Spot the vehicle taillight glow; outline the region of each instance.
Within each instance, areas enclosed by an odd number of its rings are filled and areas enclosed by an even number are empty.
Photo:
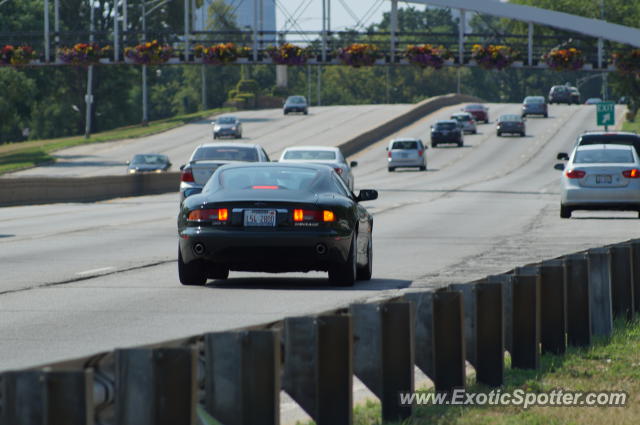
[[[252,189],[259,189],[274,190],[279,189],[279,186],[275,185],[255,185],[257,186],[252,186]]]
[[[335,221],[335,216],[333,212],[329,210],[317,211],[319,210],[313,210],[293,209],[293,222],[317,222],[322,221],[327,222],[331,222]]]
[[[189,169],[187,170],[183,170],[181,174],[181,181],[184,182],[195,182],[193,174],[191,170]]]
[[[188,216],[188,221],[228,221],[228,209],[226,208],[214,209],[199,209],[191,211]]]
[[[423,155],[423,150],[418,150],[418,154],[421,158]]]
[[[630,170],[626,170],[622,172],[623,176],[627,178],[640,178],[640,170],[636,169],[632,169]]]
[[[392,152],[390,151],[388,151],[388,158],[392,158]]]
[[[586,173],[585,171],[581,170],[576,170],[572,169],[566,171],[565,174],[568,178],[573,179],[577,178],[581,178],[585,177]]]
[[[341,175],[343,172],[342,168],[338,167],[334,167],[334,171],[335,170],[337,174]]]
[[[333,212],[329,210],[324,210],[323,213],[323,221],[326,222],[331,222],[335,221],[335,216]]]

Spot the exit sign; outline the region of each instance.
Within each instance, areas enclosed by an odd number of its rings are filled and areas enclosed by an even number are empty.
[[[597,112],[597,126],[607,126],[615,124],[615,102],[601,102],[596,104]]]

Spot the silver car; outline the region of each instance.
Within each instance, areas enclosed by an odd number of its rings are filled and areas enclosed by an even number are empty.
[[[352,192],[354,188],[354,177],[351,168],[355,167],[359,164],[355,161],[347,162],[339,148],[335,147],[317,146],[297,146],[285,149],[280,157],[279,162],[289,163],[298,162],[321,164],[331,166],[343,180]]]
[[[394,139],[390,141],[389,145],[386,149],[387,151],[388,171],[393,172],[396,168],[403,167],[418,167],[421,171],[425,171],[427,166],[426,155],[426,150],[427,148],[420,139],[410,138],[403,138],[401,139]]]
[[[637,154],[632,146],[611,144],[580,145],[575,148],[566,164],[556,164],[555,168],[563,170],[561,193],[561,206],[560,217],[569,219],[574,210],[629,210],[640,211],[640,161]]]
[[[463,131],[469,133],[473,134],[477,134],[477,128],[476,123],[473,117],[470,113],[464,112],[459,112],[459,113],[452,114],[450,118],[459,122],[462,126]]]
[[[238,118],[234,116],[220,116],[212,123],[213,127],[213,139],[217,139],[223,137],[229,137],[238,139],[242,138],[242,124]]]

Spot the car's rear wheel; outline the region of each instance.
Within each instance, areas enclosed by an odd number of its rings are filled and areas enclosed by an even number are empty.
[[[388,171],[390,172],[394,172],[395,171],[395,167],[388,167]]]
[[[500,137],[502,136],[502,133],[501,132],[497,132],[497,136]]]
[[[458,147],[462,147],[463,145],[463,141],[459,141],[457,144]]]
[[[419,167],[419,170],[422,171],[426,171],[426,166],[423,166]]]
[[[200,260],[193,261],[190,263],[184,263],[182,257],[180,249],[179,248],[178,263],[178,273],[181,284],[190,286],[192,285],[201,286],[205,284],[207,279],[205,264]]]
[[[228,278],[229,272],[229,268],[222,265],[214,264],[209,266],[207,269],[207,274],[208,278],[220,280],[224,280]]]
[[[545,113],[544,116],[544,118],[548,118],[548,113]]]
[[[485,124],[488,124],[489,122],[489,118],[486,118],[484,121]]]
[[[525,132],[521,132],[520,135],[521,137],[525,137]]]
[[[432,148],[436,148],[438,144],[434,142],[432,142],[431,145]]]
[[[372,276],[372,242],[370,237],[367,248],[367,263],[365,266],[357,268],[356,276],[356,280],[370,280]]]
[[[308,111],[306,109],[304,112],[304,115],[308,115]]]
[[[563,218],[570,218],[572,213],[572,209],[563,205],[561,205],[560,210],[560,217]]]
[[[349,254],[345,263],[331,267],[328,274],[330,283],[337,286],[353,286],[356,278],[357,267],[356,256],[356,240],[357,236],[355,232],[354,232]]]

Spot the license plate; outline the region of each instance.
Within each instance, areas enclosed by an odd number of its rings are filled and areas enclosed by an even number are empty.
[[[403,158],[408,158],[408,154],[406,153],[401,153],[400,157]]]
[[[599,184],[610,184],[612,181],[612,176],[610,175],[596,175],[596,183]]]
[[[275,210],[246,210],[244,214],[244,226],[251,227],[275,227],[277,214]]]

